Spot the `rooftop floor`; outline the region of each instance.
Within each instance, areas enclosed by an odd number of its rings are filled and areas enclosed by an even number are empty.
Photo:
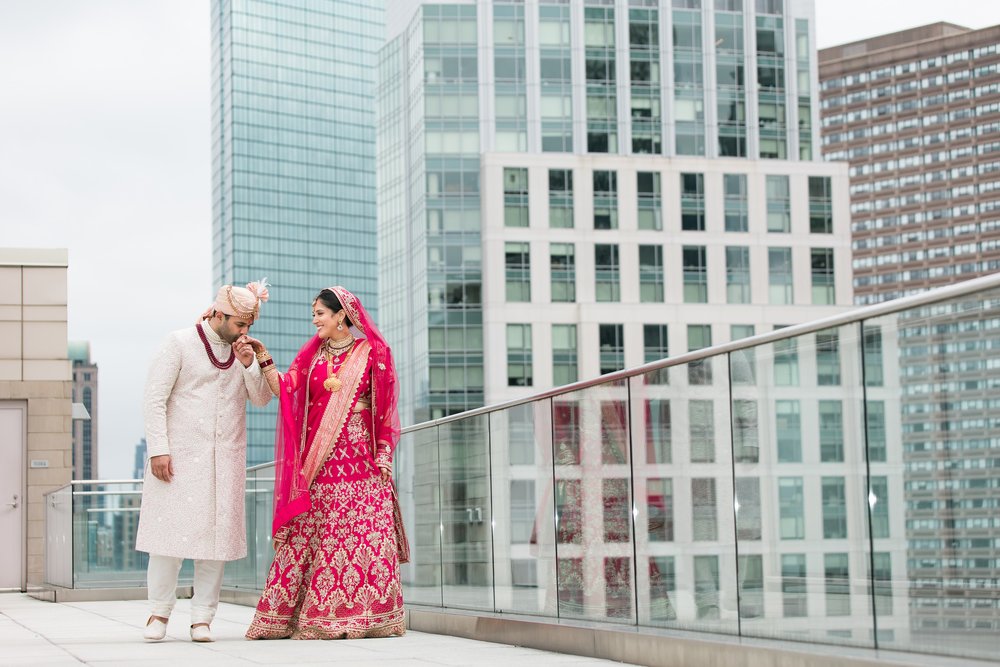
[[[430,665],[465,665],[474,663],[479,667],[527,667],[535,665],[590,666],[621,664],[602,660],[412,631],[400,638],[341,641],[248,641],[242,636],[253,616],[254,608],[221,603],[212,628],[216,642],[199,644],[189,641],[189,600],[179,600],[173,614],[166,639],[160,642],[145,642],[140,635],[148,613],[146,601],[117,601],[56,603],[42,602],[21,593],[0,594],[0,665],[115,665],[164,666],[217,664],[222,665],[378,665],[382,667],[426,667]]]

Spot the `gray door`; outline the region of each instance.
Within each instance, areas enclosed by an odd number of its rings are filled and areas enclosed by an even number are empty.
[[[24,487],[25,463],[24,459],[26,431],[26,406],[21,402],[0,402],[0,461],[4,461],[0,468],[0,590],[24,590],[25,578],[25,510]]]

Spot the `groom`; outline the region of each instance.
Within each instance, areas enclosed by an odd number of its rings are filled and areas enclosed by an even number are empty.
[[[247,554],[244,512],[246,464],[246,401],[258,406],[267,405],[272,395],[246,335],[259,314],[260,303],[268,299],[266,279],[243,288],[226,285],[219,290],[215,302],[196,325],[170,333],[152,362],[145,389],[144,416],[148,459],[135,549],[150,553],[147,577],[151,614],[144,631],[144,639],[159,640],[165,636],[168,619],[176,601],[177,576],[184,559],[194,559],[194,587],[191,603],[191,640],[203,642],[213,641],[209,629],[218,605],[225,562],[242,558]]]

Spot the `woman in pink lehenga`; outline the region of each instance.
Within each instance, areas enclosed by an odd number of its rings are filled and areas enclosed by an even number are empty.
[[[276,464],[273,533],[275,556],[253,621],[245,636],[249,639],[316,639],[382,637],[405,633],[391,477],[392,456],[400,434],[397,379],[389,347],[357,298],[341,286],[322,290],[313,303],[313,321],[318,334],[303,346],[286,374],[279,374],[263,346],[254,340],[255,350],[280,406],[276,438]],[[351,334],[351,326],[361,334],[357,339]]]

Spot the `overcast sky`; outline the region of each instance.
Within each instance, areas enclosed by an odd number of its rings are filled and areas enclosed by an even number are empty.
[[[142,435],[141,399],[146,368],[167,331],[190,325],[211,301],[216,289],[211,285],[210,80],[209,3],[205,0],[0,0],[0,245],[11,247],[64,247],[69,249],[69,339],[90,341],[93,360],[99,365],[99,473],[104,479],[131,476],[133,446]],[[817,45],[821,48],[937,21],[979,28],[1000,23],[1000,3],[995,0],[817,0]]]

